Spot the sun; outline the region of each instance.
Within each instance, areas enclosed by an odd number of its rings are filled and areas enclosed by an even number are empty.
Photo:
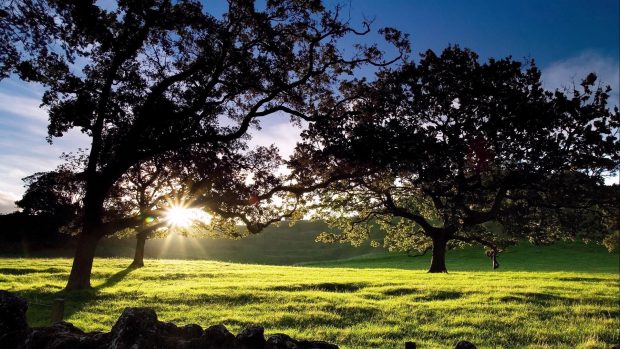
[[[209,223],[211,219],[211,216],[202,210],[195,208],[188,208],[180,206],[173,206],[166,210],[165,219],[169,225],[177,227],[188,227],[197,221],[205,223]]]

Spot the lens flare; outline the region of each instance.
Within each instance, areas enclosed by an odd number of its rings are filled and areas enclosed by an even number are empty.
[[[187,208],[180,206],[172,206],[166,211],[165,215],[165,219],[169,225],[179,227],[187,227],[191,226],[195,222],[201,222],[207,224],[211,221],[211,216],[202,210],[195,208]]]

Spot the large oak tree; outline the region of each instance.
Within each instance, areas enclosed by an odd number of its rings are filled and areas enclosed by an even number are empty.
[[[378,224],[387,234],[384,241],[387,246],[407,250],[432,248],[431,272],[446,272],[445,253],[450,244],[482,244],[492,256],[507,246],[523,239],[544,243],[565,239],[579,239],[600,241],[604,238],[606,217],[619,202],[603,184],[604,175],[617,170],[620,153],[618,108],[608,108],[609,88],[597,83],[595,75],[591,74],[568,90],[545,91],[541,83],[541,73],[532,62],[521,63],[510,58],[480,62],[476,53],[453,45],[438,55],[431,51],[424,53],[418,63],[410,62],[397,69],[382,70],[372,84],[361,81],[349,85],[343,92],[349,100],[339,108],[328,107],[323,120],[310,126],[292,164],[300,177],[316,181],[339,172],[352,175],[319,192],[315,213],[343,230],[342,234],[323,234],[323,240],[357,242],[368,238],[371,227]]]
[[[104,203],[112,187],[133,165],[170,151],[183,152],[195,147],[221,146],[246,136],[249,129],[271,115],[285,112],[295,121],[313,118],[315,106],[359,66],[367,64],[383,64],[381,51],[375,46],[356,45],[345,55],[337,44],[344,36],[362,36],[370,31],[367,23],[357,30],[341,19],[340,8],[326,9],[320,1],[268,0],[262,8],[257,8],[251,0],[230,0],[227,12],[221,16],[211,15],[196,0],[119,0],[108,9],[93,1],[39,0],[3,1],[0,10],[0,48],[0,78],[14,72],[23,80],[41,83],[46,89],[42,102],[49,110],[49,139],[59,137],[72,128],[78,128],[91,137],[84,176],[83,221],[67,289],[89,288],[93,259],[98,241],[112,230],[105,218]],[[406,44],[394,30],[384,30],[385,37],[402,49]],[[115,229],[122,225],[133,226],[144,216],[114,222]]]

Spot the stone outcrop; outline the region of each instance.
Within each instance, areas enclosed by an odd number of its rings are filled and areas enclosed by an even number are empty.
[[[211,326],[204,330],[198,325],[192,324],[179,327],[175,324],[159,321],[154,310],[149,308],[126,308],[108,333],[100,332],[87,333],[67,322],[60,322],[44,327],[29,328],[26,321],[27,300],[0,289],[0,348],[13,349],[268,349],[339,349],[336,345],[320,341],[296,340],[284,334],[277,334],[265,339],[264,328],[257,325],[248,326],[235,337],[223,324]]]
[[[23,342],[28,333],[28,327],[26,319],[26,311],[28,307],[26,300],[7,291],[0,290],[0,348],[13,348]]]
[[[456,344],[455,349],[476,349],[476,347],[473,343],[466,341],[460,341]]]

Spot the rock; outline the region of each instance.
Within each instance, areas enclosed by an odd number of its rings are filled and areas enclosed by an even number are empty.
[[[176,326],[176,324],[169,322],[159,322],[156,326],[156,331],[158,335],[169,337],[180,337],[180,328]]]
[[[298,342],[287,335],[283,334],[277,334],[270,336],[267,340],[265,348],[268,349],[299,349]]]
[[[49,349],[53,349],[92,348],[86,345],[86,334],[82,331],[70,323],[66,322],[59,322],[47,327],[32,328],[32,330],[26,339],[23,348],[26,349],[38,349],[42,348]]]
[[[215,349],[232,348],[235,340],[235,336],[231,333],[228,330],[225,326],[220,324],[211,326],[206,329],[201,339],[201,349]]]
[[[0,348],[14,348],[24,341],[28,333],[28,327],[26,319],[26,311],[28,307],[26,300],[21,297],[0,289]]]
[[[456,345],[454,349],[477,349],[476,347],[473,343],[466,341],[459,341]]]
[[[199,325],[193,324],[186,325],[182,327],[179,327],[173,323],[167,322],[158,322],[156,329],[156,335],[159,337],[166,338],[166,342],[174,341],[178,341],[182,339],[189,340],[197,340],[202,337],[203,333],[202,329]]]
[[[134,346],[134,348],[156,348],[158,343],[157,328],[162,326],[157,322],[157,316],[154,310],[149,308],[126,308],[113,327],[111,331],[111,340],[110,347],[117,349],[128,349]]]
[[[111,333],[106,333],[98,331],[86,333],[84,338],[82,342],[84,348],[95,349],[107,349],[110,347],[111,337]]]
[[[340,348],[336,345],[322,341],[312,341],[304,340],[298,342],[298,348],[301,349],[338,349]]]
[[[185,339],[195,339],[199,338],[203,335],[203,331],[202,327],[196,324],[189,324],[179,328],[180,332],[180,337],[181,337]]]
[[[406,342],[405,345],[405,349],[416,349],[417,346],[415,342]]]
[[[251,325],[242,330],[242,332],[237,335],[235,339],[234,346],[235,349],[264,349],[266,342],[264,336],[264,327],[256,325]]]
[[[192,339],[188,340],[178,337],[161,337],[158,341],[157,346],[152,349],[202,349],[201,343],[199,339]],[[143,348],[142,346],[138,348]]]
[[[199,349],[208,348],[208,346],[203,343],[203,330],[199,325],[193,324],[186,325],[182,327],[178,327],[172,323],[167,323],[159,322],[157,329],[157,336],[159,339],[159,343],[158,348],[189,349]]]

